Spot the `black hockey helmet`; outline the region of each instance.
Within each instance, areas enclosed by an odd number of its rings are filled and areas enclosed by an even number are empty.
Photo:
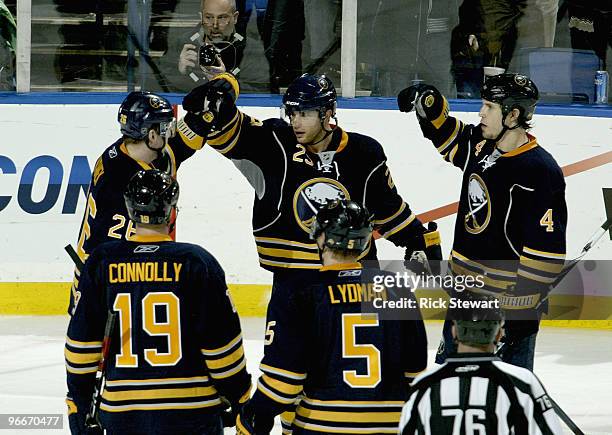
[[[176,206],[179,195],[179,187],[178,182],[169,175],[162,171],[155,169],[138,171],[128,183],[124,195],[125,202],[129,217],[133,222],[157,225],[171,222],[170,221],[172,209]]]
[[[506,73],[488,77],[481,89],[481,97],[486,100],[499,104],[501,107],[504,120],[509,112],[516,108],[520,111],[519,124],[526,128],[526,122],[532,119],[539,96],[539,92],[534,82],[524,75],[513,73]]]
[[[174,114],[170,102],[163,97],[146,91],[133,91],[124,100],[121,105],[118,112],[118,120],[120,124],[122,134],[127,137],[138,140],[144,139],[147,135],[149,130],[156,125],[159,125],[159,132],[162,136],[166,136],[173,127],[174,121]]]
[[[372,218],[367,209],[355,202],[348,200],[334,200],[329,202],[319,210],[312,225],[310,235],[311,239],[315,240],[319,237],[321,233],[325,232],[325,246],[333,249],[354,251],[361,252],[365,249],[370,239],[373,228]]]
[[[324,75],[318,75],[305,74],[295,79],[289,86],[283,97],[283,110],[285,115],[289,117],[292,112],[318,109],[321,118],[324,118],[326,110],[331,110],[333,116],[336,110],[336,90],[331,80]]]
[[[494,343],[496,337],[503,324],[504,318],[504,313],[496,297],[477,294],[465,289],[456,299],[465,305],[457,306],[450,311],[450,318],[455,322],[457,337],[457,341],[467,344],[486,345]],[[468,307],[470,303],[473,307]]]

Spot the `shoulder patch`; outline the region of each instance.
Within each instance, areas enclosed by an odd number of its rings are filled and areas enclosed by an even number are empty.
[[[95,186],[104,172],[103,160],[102,157],[99,157],[94,167],[93,174],[93,178],[92,176],[94,186]]]

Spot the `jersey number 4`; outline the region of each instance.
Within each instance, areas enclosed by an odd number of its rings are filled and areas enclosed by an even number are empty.
[[[179,362],[182,356],[181,342],[180,301],[178,297],[170,292],[153,292],[146,295],[141,301],[142,315],[142,325],[138,325],[150,336],[164,336],[167,341],[167,352],[160,352],[156,349],[148,348],[144,350],[144,359],[152,366],[174,366]],[[121,346],[120,352],[116,357],[116,367],[129,368],[138,368],[138,355],[134,353],[133,344],[133,335],[135,328],[132,307],[132,295],[128,293],[118,293],[113,304],[113,310],[119,313],[120,332],[121,336],[120,342]],[[156,317],[159,312],[156,308],[161,308],[165,313],[163,322]]]
[[[379,350],[372,344],[356,344],[356,337],[357,327],[379,327],[378,314],[364,315],[360,313],[352,314],[346,313],[342,315],[342,354],[343,358],[365,358],[367,365],[367,374],[359,374],[354,370],[343,370],[343,379],[346,384],[353,388],[374,388],[381,382],[381,355]]]

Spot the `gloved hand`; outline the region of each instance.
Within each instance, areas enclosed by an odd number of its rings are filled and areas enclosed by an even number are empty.
[[[184,110],[191,114],[201,116],[203,122],[212,125],[213,129],[220,126],[218,121],[228,120],[229,116],[235,109],[235,102],[239,93],[238,81],[230,73],[221,73],[212,80],[193,89],[183,98],[182,105]],[[199,134],[198,130],[194,129],[200,127],[193,122],[193,117],[188,118],[186,115],[185,121],[192,130]]]
[[[70,430],[72,435],[103,435],[103,429],[99,427],[87,427],[85,423],[85,416],[78,413],[73,413],[68,415],[69,424]]]
[[[401,112],[410,112],[415,108],[419,117],[429,120],[436,120],[448,106],[445,102],[445,99],[439,91],[433,86],[425,84],[412,85],[400,92],[397,97],[398,107]]]
[[[406,267],[416,273],[427,273],[436,275],[440,273],[440,263],[442,259],[441,243],[440,236],[436,223],[432,221],[428,225],[427,230],[413,239],[411,244],[407,245],[404,258]]]
[[[274,423],[274,416],[266,414],[255,414],[255,411],[251,403],[248,402],[242,406],[236,420],[236,431],[238,435],[258,435],[269,434],[273,427]]]
[[[519,342],[523,339],[539,331],[539,319],[531,319],[529,320],[506,320],[504,326],[504,342],[508,345],[513,345]],[[532,311],[533,316],[537,315],[535,311],[529,310],[524,311]],[[525,312],[526,317],[531,317]]]

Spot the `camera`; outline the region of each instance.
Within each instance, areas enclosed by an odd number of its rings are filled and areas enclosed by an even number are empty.
[[[213,44],[204,44],[199,47],[198,53],[198,57],[199,65],[203,67],[207,67],[212,66],[217,64],[217,51]]]

